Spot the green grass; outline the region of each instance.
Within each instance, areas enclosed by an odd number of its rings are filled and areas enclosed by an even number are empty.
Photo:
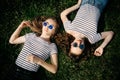
[[[85,61],[83,61],[78,65],[80,66],[76,68],[74,63],[70,61],[66,55],[61,51],[60,50],[58,55],[59,57],[59,65],[58,72],[55,74],[49,73],[51,72],[45,71],[45,72],[49,80],[120,80],[120,76],[119,78],[120,72],[120,48],[119,43],[120,45],[120,10],[119,0],[113,0],[111,1],[110,1],[107,8],[106,7],[105,16],[105,23],[104,30],[113,30],[115,33],[115,35],[112,41],[111,42],[105,49],[104,55],[100,57],[91,56],[89,60]],[[60,19],[59,16],[61,11],[71,6],[76,3],[77,0],[38,0],[40,1],[34,0],[13,0],[11,1],[7,0],[3,0],[5,1],[0,1],[0,46],[0,80],[2,80],[9,68],[7,67],[12,63],[13,63],[20,51],[22,46],[20,45],[12,45],[8,43],[9,38],[13,32],[15,30],[22,20],[27,20],[39,15],[42,16],[42,15],[47,16],[54,16]],[[70,17],[72,20],[75,14],[73,12],[70,16]],[[25,30],[24,29],[23,34],[29,31],[30,30]],[[61,25],[59,26],[63,27],[63,25]]]

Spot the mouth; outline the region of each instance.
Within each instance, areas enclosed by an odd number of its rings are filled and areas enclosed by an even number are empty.
[[[48,30],[44,29],[45,32],[48,32]]]

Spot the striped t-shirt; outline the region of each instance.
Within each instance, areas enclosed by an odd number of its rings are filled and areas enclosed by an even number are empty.
[[[63,23],[65,30],[65,31],[70,30],[78,32],[83,34],[87,37],[91,44],[92,44],[99,41],[100,39],[101,41],[101,37],[100,33],[97,33],[97,29],[98,21],[100,16],[100,12],[98,8],[89,4],[85,4],[81,6],[78,11],[73,21],[71,22],[72,21],[67,21]]]
[[[35,71],[36,73],[37,69],[38,71],[39,65],[35,64],[36,63],[31,63],[26,60],[26,58],[29,54],[33,54],[39,57],[44,60],[48,59],[50,56],[50,55],[54,54],[58,52],[57,49],[57,47],[55,43],[49,43],[41,38],[36,36],[34,33],[29,33],[25,35],[26,40],[22,49],[19,55],[18,56],[17,60],[16,61],[16,65],[20,66],[21,67],[30,71]]]

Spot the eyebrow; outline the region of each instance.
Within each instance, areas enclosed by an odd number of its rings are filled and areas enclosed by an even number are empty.
[[[44,21],[48,23],[47,24],[55,26],[52,24],[48,24],[50,23],[46,21]]]
[[[50,24],[46,21],[44,21],[48,24]]]
[[[56,26],[54,24],[49,24],[49,22],[48,21],[44,21],[46,22],[50,25],[52,25],[55,29]]]

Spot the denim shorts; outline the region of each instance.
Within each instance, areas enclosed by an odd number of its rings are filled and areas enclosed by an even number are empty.
[[[85,4],[90,4],[98,8],[99,8],[100,12],[102,12],[106,5],[108,1],[109,0],[82,0],[81,6]]]

